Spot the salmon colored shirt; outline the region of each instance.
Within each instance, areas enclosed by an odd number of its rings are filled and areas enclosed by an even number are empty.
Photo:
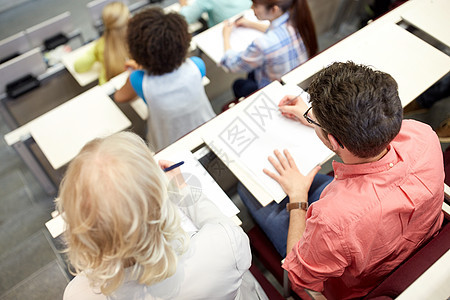
[[[322,193],[320,200],[311,205],[307,213],[306,228],[302,238],[287,256],[283,265],[288,272],[294,291],[300,286],[322,292],[332,299],[345,299],[364,296],[380,283],[385,277],[417,248],[440,230],[443,221],[442,204],[444,197],[444,177],[442,151],[438,138],[429,126],[416,121],[405,120],[397,137],[390,143],[388,153],[379,161],[357,165],[349,165],[333,162],[335,178]]]

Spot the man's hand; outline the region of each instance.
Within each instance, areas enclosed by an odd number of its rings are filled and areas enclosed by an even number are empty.
[[[187,0],[179,0],[180,7],[181,6],[187,6],[188,5]]]
[[[264,173],[279,183],[290,199],[290,203],[296,202],[307,201],[307,195],[315,175],[317,174],[321,167],[317,166],[305,176],[299,171],[293,159],[288,150],[284,150],[284,156],[279,150],[274,150],[274,153],[277,159],[269,156],[269,160],[276,170],[278,174],[276,174],[266,169],[263,170]]]
[[[315,127],[311,124],[309,124],[303,116],[308,108],[307,104],[304,102],[300,96],[287,95],[281,99],[278,105],[280,111],[282,115],[290,119],[298,121],[305,125],[311,127]]]

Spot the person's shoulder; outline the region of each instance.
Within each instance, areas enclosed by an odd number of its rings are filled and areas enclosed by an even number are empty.
[[[202,76],[202,77],[206,75],[206,66],[204,62],[201,58],[196,56],[193,56],[188,59],[193,62],[199,70]]]
[[[215,266],[221,266],[228,265],[232,260],[240,269],[249,267],[251,260],[251,253],[249,239],[241,227],[231,222],[225,222],[209,223],[203,226],[191,239],[191,245],[196,253],[196,257],[201,257],[207,260],[212,260]],[[217,257],[221,257],[223,261],[217,262]],[[210,253],[214,254],[212,257]]]
[[[103,45],[105,44],[105,38],[106,37],[102,36],[95,41],[96,46]]]
[[[397,148],[402,149],[409,149],[411,150],[416,149],[427,148],[434,145],[435,146],[440,145],[439,140],[436,134],[430,125],[414,120],[403,120],[400,131],[397,135],[392,142],[392,144],[397,146]]]
[[[307,222],[311,225],[322,227],[332,227],[330,228],[341,227],[338,221],[343,222],[347,215],[346,208],[341,206],[337,204],[336,200],[334,199],[334,195],[327,195],[329,196],[322,197],[311,205],[307,214]]]
[[[78,299],[95,300],[103,300],[107,299],[105,295],[101,294],[100,290],[93,290],[90,285],[89,279],[83,274],[85,273],[80,273],[71,280],[67,286],[64,292],[63,300],[74,300]]]
[[[94,49],[95,47],[96,51],[104,51],[105,45],[105,40],[104,36],[102,36],[93,43],[95,43],[94,45]]]
[[[254,40],[253,44],[262,49],[272,48],[276,46],[281,47],[282,47],[282,43],[279,43],[283,40],[289,38],[289,34],[286,26],[279,26],[274,28],[273,27],[269,27],[269,29],[263,34],[258,37]]]
[[[145,71],[143,70],[135,70],[130,73],[130,81],[142,80],[145,75]]]
[[[355,189],[356,182],[349,180],[345,180],[332,183],[329,185],[327,193],[322,193],[320,200],[311,205],[308,215],[308,219],[317,226],[326,227],[335,232],[345,231],[350,227],[354,226],[360,222],[364,222],[364,218],[379,210],[379,203],[370,195],[374,193],[372,187],[368,185],[360,185]],[[361,201],[362,194],[368,194],[367,201]],[[355,193],[356,190],[365,191],[361,193]]]
[[[197,234],[197,238],[201,241],[203,240],[207,242],[210,246],[213,245],[217,248],[223,248],[230,245],[234,253],[236,250],[236,248],[241,248],[236,245],[248,243],[248,239],[245,233],[242,229],[231,221],[229,222],[224,222],[210,223],[206,224],[201,228]]]
[[[402,130],[418,130],[421,132],[426,131],[428,132],[433,131],[430,125],[427,124],[422,122],[410,119],[407,119],[402,121]]]
[[[221,235],[226,236],[224,235],[233,236],[241,236],[243,232],[242,228],[238,226],[231,221],[226,220],[222,220],[218,222],[206,223],[200,230],[200,232],[215,232],[219,235]]]

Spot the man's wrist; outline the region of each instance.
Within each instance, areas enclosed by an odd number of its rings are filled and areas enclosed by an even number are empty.
[[[300,209],[306,211],[307,211],[309,206],[308,202],[300,201],[302,202],[292,202],[287,204],[286,206],[286,210],[289,212],[295,209]]]

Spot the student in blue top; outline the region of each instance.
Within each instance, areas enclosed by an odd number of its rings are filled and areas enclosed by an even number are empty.
[[[279,80],[283,75],[306,61],[317,53],[318,47],[314,23],[306,0],[253,0],[252,7],[256,16],[260,20],[270,20],[270,26],[260,23],[250,21],[244,18],[238,19],[234,23],[226,22],[223,31],[225,55],[220,63],[231,72],[248,72],[248,79],[239,79],[233,83],[233,90],[236,98],[245,97],[275,80]],[[252,28],[266,33],[253,41],[247,49],[241,52],[234,51],[230,45],[230,37],[233,27],[243,27]]]
[[[115,93],[115,99],[118,103],[132,100],[139,96],[146,101],[149,111],[147,134],[147,140],[155,151],[162,149],[210,119],[215,115],[205,92],[202,82],[202,78],[205,74],[205,64],[199,57],[186,58],[191,39],[186,21],[181,15],[174,13],[165,14],[160,8],[151,8],[137,14],[128,23],[127,40],[130,53],[133,59],[127,66],[136,70],[131,73],[125,85]]]
[[[245,10],[250,8],[251,4],[251,0],[196,0],[192,3],[189,4],[187,0],[179,0],[181,7],[180,14],[184,16],[189,24],[196,22],[200,18],[202,14],[206,12],[208,15],[208,26],[211,27]]]

